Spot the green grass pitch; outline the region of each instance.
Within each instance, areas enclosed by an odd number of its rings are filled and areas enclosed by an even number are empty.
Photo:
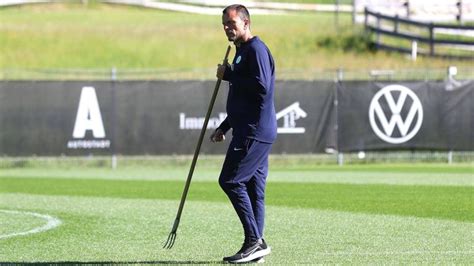
[[[104,168],[50,167],[5,168],[0,171],[0,262],[66,262],[89,263],[136,263],[140,264],[161,263],[185,264],[189,263],[216,264],[239,248],[242,240],[242,229],[230,204],[216,182],[220,165],[204,163],[197,167],[184,210],[175,246],[171,251],[162,249],[175,217],[188,169],[188,165],[122,166],[115,170]],[[313,166],[309,165],[272,165],[267,187],[267,214],[265,238],[272,248],[272,254],[265,259],[268,264],[445,264],[474,264],[474,214],[473,205],[474,169],[472,164],[452,165],[429,164],[403,165],[386,164],[382,165]],[[61,224],[43,230],[50,219],[57,219]]]

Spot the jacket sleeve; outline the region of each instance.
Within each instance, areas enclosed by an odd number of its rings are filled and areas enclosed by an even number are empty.
[[[227,117],[226,117],[222,123],[221,123],[217,129],[221,129],[224,133],[225,134],[231,127]]]
[[[223,76],[223,80],[226,81],[230,81],[230,80],[232,76],[232,69],[230,65],[227,65]]]

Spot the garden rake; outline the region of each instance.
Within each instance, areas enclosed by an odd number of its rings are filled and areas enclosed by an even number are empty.
[[[171,231],[163,248],[170,249],[173,247],[177,236],[177,231],[179,224],[184,205],[190,185],[194,170],[199,154],[200,150],[207,127],[210,116],[217,96],[220,85],[222,79],[218,78],[213,92],[207,112],[195,150],[193,158],[184,189],[182,195],[181,200],[175,220]],[[225,56],[223,62],[224,66],[227,63],[228,56],[231,49],[231,45],[229,45],[226,51]]]

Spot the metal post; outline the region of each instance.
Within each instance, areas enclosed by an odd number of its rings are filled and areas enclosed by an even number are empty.
[[[458,81],[456,81],[455,77],[457,74],[457,67],[455,66],[449,66],[447,70],[446,86],[445,89],[448,90],[452,90],[459,86],[460,85]]]
[[[457,72],[457,67],[455,66],[449,66],[448,69],[447,73],[448,75],[448,80],[450,80],[454,79],[454,78],[457,74],[458,70]]]
[[[458,8],[458,15],[456,17],[457,21],[461,24],[463,24],[463,5],[462,0],[458,0],[456,4]]]
[[[398,14],[396,15],[395,15],[394,30],[395,33],[398,33],[399,27],[399,18]]]
[[[337,73],[337,80],[338,82],[342,82],[343,78],[343,70],[342,68],[338,68]]]
[[[112,162],[111,160],[112,165],[112,169],[115,170],[117,167],[117,158],[116,154],[113,154],[112,157]]]
[[[450,166],[453,162],[453,152],[451,149],[448,153],[448,164],[450,164]]]
[[[353,25],[356,24],[357,20],[356,15],[357,17],[356,5],[356,1],[358,0],[352,0],[352,23]]]
[[[339,22],[338,24],[339,16],[339,0],[335,0],[336,9],[335,10],[335,24],[337,30],[339,24]]]
[[[113,67],[111,71],[111,77],[112,97],[112,117],[111,121],[112,127],[111,138],[112,162],[111,160],[112,168],[112,169],[116,169],[117,167],[116,145],[116,128],[116,96],[115,85],[117,78],[117,71],[115,67]]]
[[[338,164],[339,166],[343,166],[344,162],[344,157],[342,152],[338,152],[337,157]]]
[[[410,19],[410,2],[411,1],[407,0],[404,4],[406,8],[406,18],[409,19]]]
[[[368,22],[368,11],[367,7],[365,7],[364,12],[364,25],[366,30],[367,30]]]
[[[339,110],[338,103],[338,90],[343,79],[343,69],[339,68],[337,71],[336,83],[335,96],[334,104],[335,108],[335,118],[336,116],[335,123],[336,141],[337,161],[338,165],[341,166],[343,165],[343,154],[340,150],[339,143],[339,124],[338,119],[339,121],[338,114],[338,108]]]
[[[379,31],[381,27],[381,22],[380,15],[382,14],[378,13],[377,12],[376,25],[377,29],[376,38],[376,47],[378,50],[380,43],[380,35]]]
[[[412,61],[416,61],[417,57],[417,42],[418,41],[414,40],[412,42],[411,57]]]

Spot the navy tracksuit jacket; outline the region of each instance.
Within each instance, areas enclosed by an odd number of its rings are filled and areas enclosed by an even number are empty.
[[[274,61],[268,47],[256,36],[238,47],[231,67],[227,67],[223,79],[229,82],[229,90],[227,102],[227,117],[219,127],[225,132],[232,128],[233,137],[228,149],[219,179],[219,184],[228,196],[242,223],[246,241],[252,241],[263,237],[265,208],[264,207],[264,199],[266,179],[268,172],[268,156],[277,134],[276,117],[273,98],[274,90],[275,70]]]

